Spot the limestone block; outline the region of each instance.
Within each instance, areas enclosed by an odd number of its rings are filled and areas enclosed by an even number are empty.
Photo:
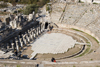
[[[19,47],[17,39],[15,42],[16,42],[16,47],[18,53],[19,51]]]
[[[100,0],[95,0],[92,2],[96,3],[100,3]]]
[[[92,0],[80,0],[83,2],[92,3]]]
[[[28,19],[28,21],[32,21],[33,19],[33,14],[29,14]]]
[[[10,24],[13,28],[13,23],[14,22],[10,21]]]
[[[17,28],[17,24],[16,20],[13,21],[14,27],[15,28]]]

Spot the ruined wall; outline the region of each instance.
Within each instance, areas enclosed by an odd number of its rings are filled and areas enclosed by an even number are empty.
[[[0,41],[4,39],[6,37],[11,34],[12,30],[11,26],[6,26],[2,28],[0,28]]]
[[[50,0],[52,1],[63,2],[78,2],[80,0]]]
[[[76,3],[80,1],[80,2],[89,3],[95,3],[93,2],[98,3],[100,3],[100,0],[50,0],[52,1],[63,2],[67,2]]]
[[[100,0],[81,0],[82,2],[91,3],[100,3]]]
[[[95,0],[92,2],[96,3],[100,3],[100,0]]]
[[[92,0],[80,0],[83,2],[92,3]]]

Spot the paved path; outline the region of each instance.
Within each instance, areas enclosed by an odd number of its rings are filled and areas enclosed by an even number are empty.
[[[37,53],[41,54],[50,53],[55,54],[67,52],[67,51],[69,48],[73,48],[76,42],[76,40],[75,40],[71,37],[67,35],[60,33],[52,33],[50,34],[46,34],[41,37],[42,38],[37,39],[37,41],[30,45],[32,45],[32,50],[35,51],[31,54],[33,58]]]
[[[93,61],[84,61],[76,62],[78,61],[69,62],[65,61],[67,62],[58,62],[60,61],[54,62],[46,61],[42,61],[42,64],[45,64],[43,65],[48,64],[73,64],[71,65],[76,64],[100,64],[100,60],[95,60]],[[33,60],[29,61],[19,61],[21,60],[17,61],[12,61],[14,60],[11,61],[7,60],[9,61],[4,60],[0,61],[0,64],[24,64],[29,65],[33,64],[31,65],[41,63],[38,61]]]
[[[45,65],[46,64],[91,64],[100,63],[100,60],[97,60],[93,61],[85,61],[75,62],[77,61],[71,62],[55,62],[57,63],[51,62],[43,61]]]

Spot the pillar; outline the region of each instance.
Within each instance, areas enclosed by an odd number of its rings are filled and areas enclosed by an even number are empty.
[[[35,39],[37,35],[36,32],[37,34],[36,28],[34,31],[35,35],[34,33],[35,37]]]
[[[40,28],[41,32],[42,34],[42,24],[40,25],[41,29]]]
[[[19,28],[20,27],[20,23],[18,23],[17,27]]]
[[[39,34],[41,34],[41,25],[39,25]]]
[[[35,39],[35,29],[33,29],[33,36]]]
[[[45,27],[43,23],[42,25],[41,29],[42,27],[42,33],[44,31],[44,27]]]
[[[19,34],[17,37],[19,42],[20,36]]]
[[[30,40],[28,36],[28,34],[26,34],[26,39],[29,44]]]
[[[30,34],[30,30],[29,29],[27,34],[28,38],[28,42],[32,41],[31,40]]]
[[[25,36],[24,35],[23,38],[23,42],[25,46],[27,46],[26,43],[27,45],[26,40]]]
[[[30,33],[29,29],[28,32],[29,33]]]
[[[36,29],[36,34],[38,37],[38,26]]]
[[[33,34],[32,32],[33,35],[34,40],[36,36],[35,32],[35,29],[33,29]]]
[[[31,27],[31,31],[32,41],[34,38],[34,32],[33,34],[34,31]]]
[[[14,53],[14,43],[11,43],[12,49]]]
[[[22,49],[23,47],[23,45],[22,38],[20,38],[20,43]]]
[[[45,27],[44,23],[43,26],[43,32],[45,28]]]
[[[18,41],[16,39],[15,44],[16,42],[16,49],[18,53],[19,51]]]
[[[32,40],[34,40],[34,32],[32,30]]]
[[[28,32],[30,41],[32,41],[32,36],[31,32],[32,34],[31,28],[29,34]]]
[[[48,28],[46,29],[50,30],[50,24],[48,24]]]
[[[13,29],[13,23],[14,22],[10,21],[10,25],[12,26]]]
[[[31,40],[30,33],[27,34],[29,43],[30,43]]]
[[[34,30],[34,27],[32,27],[32,30]]]
[[[33,40],[32,31],[30,34],[30,39]]]
[[[22,35],[22,40],[23,44],[25,44],[24,40],[25,42],[25,35],[22,34],[21,37]]]
[[[41,34],[42,32],[42,23],[40,26]]]
[[[37,27],[38,31],[38,36],[39,34],[39,26]]]
[[[9,43],[6,44],[7,48],[8,50],[9,48]]]
[[[17,24],[15,19],[13,22],[14,28],[17,28]]]
[[[11,45],[13,42],[13,40],[10,40],[10,46],[12,49],[12,45]]]

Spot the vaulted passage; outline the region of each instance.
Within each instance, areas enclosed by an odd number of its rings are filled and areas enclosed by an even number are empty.
[[[94,0],[91,1],[93,2]]]
[[[48,27],[48,23],[46,21],[45,25],[45,29],[49,28]]]

